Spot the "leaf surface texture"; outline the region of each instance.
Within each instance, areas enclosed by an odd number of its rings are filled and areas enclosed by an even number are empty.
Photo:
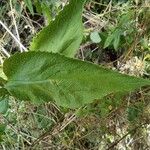
[[[85,0],[70,0],[69,4],[65,6],[65,7],[56,18],[55,20],[50,23],[47,27],[45,27],[34,37],[32,42],[31,43],[30,50],[35,51],[44,51],[61,53],[66,56],[70,57],[74,57],[75,54],[79,47],[82,40],[83,34],[82,14],[82,11]]]
[[[5,86],[5,87],[11,94],[21,100],[28,100],[33,101],[38,103],[48,101],[55,100],[57,104],[62,106],[71,108],[80,107],[87,103],[91,103],[93,100],[102,98],[108,94],[116,92],[123,92],[130,91],[145,85],[150,85],[150,80],[147,80],[140,78],[133,77],[121,74],[94,64],[66,57],[62,55],[53,53],[43,52],[28,52],[26,53],[16,54],[11,57],[4,62],[4,72],[9,80]]]

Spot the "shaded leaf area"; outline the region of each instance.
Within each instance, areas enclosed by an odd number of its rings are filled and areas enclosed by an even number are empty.
[[[0,88],[0,97],[5,96],[7,94],[7,90],[4,88]]]
[[[0,124],[0,142],[4,141],[3,140],[3,137],[2,136],[4,135],[6,126],[5,124]]]
[[[111,70],[106,69],[102,67],[89,63],[74,59],[68,58],[59,54],[55,54],[46,52],[30,52],[26,53],[16,54],[8,59],[4,63],[4,72],[8,78],[8,81],[5,87],[11,94],[19,99],[24,100],[30,100],[39,103],[44,101],[48,101],[55,100],[57,104],[62,106],[71,108],[80,107],[87,103],[91,103],[93,100],[102,98],[104,96],[111,93],[118,92],[130,91],[141,86],[150,85],[150,80],[143,79],[120,74]]]
[[[8,97],[2,97],[4,98],[0,98],[0,112],[1,114],[5,114],[7,111],[9,106],[8,101]]]
[[[1,76],[0,79],[0,86],[2,86],[6,83],[6,79],[5,81]]]
[[[25,3],[30,11],[32,15],[34,14],[32,2],[31,0],[25,0]]]
[[[33,42],[31,43],[30,50],[35,51],[40,51],[57,52],[61,53],[69,57],[73,57],[75,55],[76,51],[79,47],[82,40],[83,34],[82,15],[82,10],[85,0],[71,0],[70,2],[56,18],[56,19],[49,24],[49,25],[39,32],[35,38],[33,38]]]

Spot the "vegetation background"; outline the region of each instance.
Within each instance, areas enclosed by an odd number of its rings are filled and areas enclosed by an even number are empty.
[[[37,106],[29,102],[17,101],[12,97],[11,101],[5,100],[0,101],[0,149],[7,150],[14,150],[19,149],[24,150],[28,149],[63,150],[117,150],[146,150],[150,149],[150,87],[144,87],[136,91],[131,92],[127,95],[115,95],[111,94],[100,100],[78,109],[69,109],[57,106],[53,102]],[[84,61],[89,61],[126,74],[149,79],[150,75],[150,25],[150,0],[88,0],[84,8],[83,14],[84,32],[84,38],[76,57]],[[68,2],[67,0],[1,0],[0,3],[0,60],[1,66],[6,58],[17,52],[21,52],[29,46],[29,43],[34,35],[45,26],[49,24]]]

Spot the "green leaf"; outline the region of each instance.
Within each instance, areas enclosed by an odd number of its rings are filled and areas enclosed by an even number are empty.
[[[3,140],[3,136],[5,133],[6,124],[0,124],[0,142],[4,141]]]
[[[4,83],[7,79],[7,78],[3,71],[3,66],[0,66],[0,77],[2,82]]]
[[[32,5],[32,1],[30,0],[24,0],[26,5],[28,8],[31,14],[34,15],[33,6]]]
[[[71,0],[69,4],[66,6],[65,7],[56,18],[55,20],[51,22],[48,26],[44,28],[39,32],[35,38],[33,38],[33,42],[31,43],[30,50],[35,51],[39,51],[58,52],[69,57],[73,57],[78,49],[82,40],[83,34],[82,15],[82,10],[85,0]]]
[[[127,110],[127,117],[130,122],[131,122],[135,121],[139,116],[141,112],[142,114],[143,107],[142,109],[142,104],[138,106],[129,106]]]
[[[0,88],[0,98],[5,96],[10,94],[8,92],[5,88],[4,88]]]
[[[114,40],[115,36],[112,32],[111,34],[109,34],[107,38],[106,39],[106,40],[104,44],[104,48],[105,48],[111,45],[113,40]]]
[[[26,53],[16,54],[11,57],[4,62],[4,72],[8,78],[8,82],[6,83],[5,87],[12,95],[21,100],[28,100],[33,101],[39,103],[41,102],[55,100],[57,104],[62,106],[71,108],[80,107],[87,103],[91,103],[94,99],[99,99],[108,94],[116,92],[130,91],[145,85],[150,85],[150,80],[146,80],[141,78],[138,78],[120,74],[111,70],[106,69],[100,66],[74,59],[65,57],[65,56],[59,54],[44,52],[28,52]]]
[[[114,32],[115,36],[113,43],[114,49],[117,50],[119,45],[121,33],[122,32],[118,29],[119,30],[116,30],[115,34]]]
[[[52,123],[52,118],[51,117],[47,115],[47,110],[44,108],[46,107],[44,107],[40,105],[41,106],[39,106],[36,108],[37,110],[35,114],[34,113],[35,120],[37,123],[39,128],[43,129],[47,129],[51,126],[49,125],[52,125],[53,121]]]
[[[96,32],[92,32],[90,35],[90,39],[91,39],[93,43],[100,43],[101,41],[101,39],[98,32],[94,31]]]
[[[40,0],[34,0],[34,4],[36,8],[36,10],[40,15],[42,13],[42,9],[41,4],[39,1]]]
[[[4,133],[6,126],[5,124],[0,124],[0,134]]]
[[[0,79],[0,86],[2,86],[6,83],[6,79],[5,81],[1,76]]]
[[[49,6],[45,5],[47,4],[42,3],[41,5],[43,12],[44,15],[46,20],[48,23],[49,24],[52,18],[51,15]]]
[[[8,98],[6,97],[2,98],[0,98],[0,113],[5,114],[7,111],[9,106],[8,102]],[[2,100],[1,101],[1,99],[2,99]]]

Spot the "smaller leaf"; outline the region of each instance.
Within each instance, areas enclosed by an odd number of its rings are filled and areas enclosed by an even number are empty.
[[[117,30],[115,33],[115,37],[113,43],[114,49],[117,50],[119,46],[120,38],[121,34],[120,36],[120,30]]]
[[[0,98],[1,99],[2,99],[0,102],[0,113],[5,114],[7,111],[9,106],[7,97],[3,98],[4,99]]]
[[[0,134],[3,133],[4,133],[6,126],[5,124],[0,124]]]
[[[4,135],[6,126],[5,124],[0,124],[0,142],[4,141],[3,140],[3,137],[2,136]]]
[[[4,88],[0,88],[0,101],[2,96],[3,97],[10,94],[9,93],[9,92]]]
[[[91,39],[93,43],[100,43],[101,42],[101,38],[98,32],[94,31],[96,32],[92,32],[90,35],[90,39]]]
[[[38,128],[42,129],[46,129],[50,127],[51,126],[53,122],[52,123],[52,118],[51,117],[47,115],[47,109],[46,111],[45,107],[42,107],[41,104],[38,108],[37,106],[37,110],[34,116],[35,118],[36,123],[37,121],[38,127]]]
[[[32,5],[32,1],[30,0],[25,0],[25,3],[29,10],[32,15],[34,15],[33,6]]]
[[[47,5],[43,3],[41,6],[42,8],[42,10],[47,22],[45,23],[49,24],[52,19],[50,12],[49,6],[47,6]]]
[[[109,34],[107,38],[106,39],[105,43],[104,44],[104,48],[105,48],[111,45],[114,38],[114,34]]]
[[[34,0],[34,4],[36,8],[36,11],[40,14],[42,14],[42,9],[41,4],[38,0]]]
[[[139,116],[139,115],[142,110],[139,106],[129,106],[127,110],[128,116],[127,116],[129,121],[132,122],[136,120]]]

